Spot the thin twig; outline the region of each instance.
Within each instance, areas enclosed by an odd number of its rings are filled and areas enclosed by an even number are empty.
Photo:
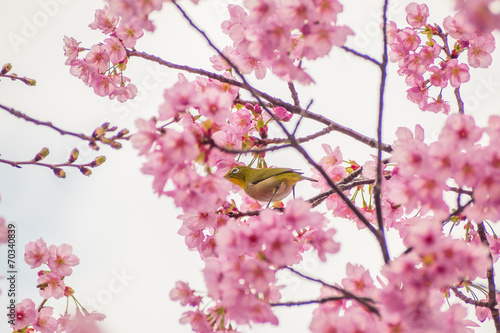
[[[445,223],[449,221],[453,216],[457,216],[461,214],[465,209],[468,206],[473,203],[474,200],[472,199],[470,199],[467,203],[463,205],[458,207],[458,209],[451,213],[450,214],[448,217],[442,220],[442,223]]]
[[[378,228],[377,239],[380,244],[385,264],[390,261],[390,257],[384,232],[384,220],[381,203],[381,191],[383,178],[382,161],[382,149],[379,145],[377,148],[377,178],[373,189]],[[388,54],[387,45],[388,41],[387,34],[387,18],[388,0],[385,0],[383,8],[383,57],[382,62],[379,67],[381,72],[381,77],[379,93],[379,111],[378,115],[377,138],[378,142],[381,142],[382,138],[382,127],[384,103],[385,86],[387,75]]]
[[[277,146],[267,147],[258,148],[246,149],[235,149],[221,146],[217,145],[214,141],[211,141],[210,144],[211,146],[216,148],[220,150],[221,151],[232,154],[255,154],[274,151],[289,148],[293,147],[292,146],[291,144],[285,144]]]
[[[461,114],[465,114],[464,103],[461,98],[460,93],[460,87],[458,87],[454,89],[454,91],[457,101],[459,111],[458,109],[458,112]]]
[[[341,47],[341,48],[346,51],[355,55],[371,62],[378,66],[382,65],[381,64],[380,62],[373,58],[367,55],[363,54],[348,47],[344,46]]]
[[[280,149],[291,148],[290,140],[285,138],[278,138],[274,139],[262,139],[257,141],[257,145],[283,144],[279,146],[258,148],[246,149],[236,149],[220,146],[218,145],[212,140],[208,143],[212,146],[224,152],[235,154],[243,154],[262,153],[271,151],[275,151]],[[314,139],[327,134],[332,131],[333,131],[333,127],[327,127],[322,130],[312,134],[305,137],[296,139],[300,143],[308,142]]]
[[[336,131],[352,138],[372,148],[377,148],[379,145],[376,139],[361,134],[347,127],[341,125],[329,119],[322,115],[311,112],[286,102],[278,98],[269,95],[252,87],[254,94],[255,94],[269,102],[271,104],[259,103],[262,106],[282,106],[288,111],[295,114],[299,114],[306,118],[317,121],[331,127]],[[136,56],[151,61],[155,62],[163,66],[205,76],[212,79],[248,90],[250,89],[242,82],[224,77],[224,76],[216,74],[200,69],[193,68],[188,66],[178,65],[164,60],[158,57],[142,52],[135,50],[126,50],[129,57]],[[383,150],[390,153],[392,151],[392,147],[387,144],[381,143],[382,149]],[[246,101],[236,100],[241,101],[243,105]],[[247,102],[254,104],[258,102]]]
[[[477,224],[477,231],[480,237],[482,244],[488,248],[490,261],[491,261],[490,266],[487,271],[488,289],[488,308],[490,309],[497,332],[500,332],[499,309],[498,311],[497,305],[495,285],[494,276],[494,271],[493,260],[483,223],[482,222]]]
[[[94,138],[92,138],[83,134],[80,134],[64,130],[52,124],[52,122],[48,122],[40,121],[12,108],[7,107],[3,105],[0,105],[0,109],[1,108],[13,115],[17,117],[33,123],[37,125],[44,126],[48,127],[56,131],[62,135],[68,135],[76,137],[81,139],[83,140],[90,141]]]
[[[300,107],[300,103],[299,99],[298,94],[293,83],[294,82],[290,82],[292,81],[288,82],[288,86],[291,93],[292,98],[294,102],[294,106],[299,107]]]
[[[380,314],[377,308],[368,303],[375,303],[372,299],[364,297],[359,297],[344,289],[331,284],[329,284],[319,279],[313,278],[305,275],[297,271],[292,268],[288,266],[284,268],[301,277],[310,281],[318,283],[326,287],[328,287],[337,291],[344,295],[344,297],[355,300],[365,307],[369,311],[375,314],[380,317]]]
[[[275,303],[270,303],[270,305],[274,307],[283,306],[289,307],[294,306],[299,306],[313,304],[321,304],[333,301],[341,301],[349,299],[351,299],[350,297],[342,296],[339,296],[335,297],[329,297],[306,301],[294,301]],[[372,299],[365,298],[359,298],[369,301]]]
[[[474,300],[474,299],[469,298],[462,293],[457,287],[450,287],[450,288],[459,299],[468,304],[469,304],[482,307],[489,307],[489,303],[485,301]]]
[[[116,149],[121,148],[121,144],[114,140],[128,140],[131,136],[127,136],[128,132],[127,130],[121,131],[116,135],[112,137],[106,138],[103,136],[108,129],[103,129],[103,127],[99,128],[102,132],[100,135],[92,136],[88,136],[84,134],[64,130],[50,122],[41,121],[31,117],[21,112],[14,109],[0,104],[0,108],[3,109],[11,114],[16,117],[35,124],[40,126],[44,126],[56,131],[62,135],[66,135],[75,137],[85,141],[88,141],[93,149],[98,150],[97,142],[100,142],[104,144],[107,144]]]
[[[0,78],[3,77],[11,79],[13,81],[17,80],[21,81],[27,85],[30,86],[35,86],[36,84],[36,80],[26,77],[20,77],[15,74],[9,75],[11,74],[0,74]]]
[[[353,181],[349,183],[347,183],[341,184],[337,183],[338,188],[343,191],[346,191],[359,186],[368,185],[375,183],[375,179],[361,179],[359,180]],[[324,192],[323,192],[312,198],[308,200],[307,201],[311,204],[312,208],[317,206],[327,198],[336,192],[332,189],[329,190]]]

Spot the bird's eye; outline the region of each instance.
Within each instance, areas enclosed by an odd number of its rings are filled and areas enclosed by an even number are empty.
[[[230,173],[233,174],[237,174],[239,171],[239,169],[237,168],[233,168]]]

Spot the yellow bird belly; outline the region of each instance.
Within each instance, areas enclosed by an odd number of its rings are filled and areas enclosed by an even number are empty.
[[[247,194],[254,199],[258,201],[267,202],[271,201],[274,202],[280,201],[289,195],[295,185],[296,181],[288,182],[286,179],[274,177],[269,178],[264,180],[257,183],[248,183],[244,189]]]

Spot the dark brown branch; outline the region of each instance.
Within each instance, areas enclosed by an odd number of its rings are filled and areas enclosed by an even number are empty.
[[[0,163],[11,165],[12,167],[21,168],[22,165],[31,165],[45,167],[51,169],[57,177],[61,178],[65,178],[66,176],[65,172],[61,169],[64,167],[71,167],[79,169],[82,174],[88,176],[92,173],[89,168],[94,168],[102,164],[105,160],[105,156],[98,156],[91,162],[86,163],[82,164],[77,164],[69,161],[64,163],[53,164],[45,163],[38,161],[34,160],[24,161],[12,161],[4,159],[0,159]]]
[[[451,213],[446,219],[442,220],[442,223],[445,223],[449,221],[452,217],[460,215],[465,209],[468,206],[473,203],[473,198],[466,203],[466,204],[459,207],[458,208],[458,209]]]
[[[27,85],[30,86],[35,86],[36,84],[36,80],[26,77],[20,77],[15,74],[0,74],[0,78],[3,77],[11,79],[13,81],[17,80],[21,81]]]
[[[372,184],[376,181],[373,179],[361,179],[359,180],[353,181],[349,183],[345,183],[341,184],[337,183],[338,188],[343,191],[346,191],[355,187]],[[329,190],[324,192],[323,192],[312,198],[308,200],[306,200],[310,203],[312,207],[316,207],[317,206],[327,198],[336,192],[332,189]]]
[[[498,311],[497,305],[495,285],[494,276],[494,271],[493,260],[490,249],[483,223],[482,222],[477,224],[478,227],[477,230],[481,240],[482,244],[488,248],[489,252],[489,257],[491,262],[490,266],[487,271],[488,289],[488,303],[487,307],[490,309],[497,332],[500,332],[499,309]]]
[[[3,105],[0,105],[0,109],[1,108],[13,115],[17,117],[33,123],[37,125],[44,126],[48,127],[56,131],[62,135],[68,135],[72,136],[88,141],[92,140],[92,138],[87,136],[83,134],[79,134],[68,131],[63,130],[49,122],[40,121],[31,117],[30,117],[23,113],[12,108],[7,107]]]
[[[461,188],[454,187],[448,186],[448,190],[457,193],[462,194],[466,194],[470,196],[474,195],[473,194],[473,191],[467,190],[465,190]]]
[[[453,291],[457,298],[468,304],[469,304],[482,307],[489,307],[489,306],[488,302],[476,300],[469,298],[462,293],[457,287],[451,287],[449,288]]]
[[[247,149],[237,149],[229,148],[217,145],[215,142],[211,142],[210,145],[224,152],[232,154],[252,154],[261,153],[279,150],[289,148],[293,147],[289,144],[285,144],[277,146]]]
[[[215,142],[211,141],[208,143],[212,146],[224,152],[235,154],[241,154],[262,153],[271,151],[275,151],[280,149],[291,148],[290,140],[285,138],[278,138],[274,139],[266,139],[258,140],[257,143],[258,145],[279,144],[283,145],[271,147],[255,148],[244,150],[246,149],[236,149],[219,146]],[[333,128],[327,127],[322,130],[302,138],[296,139],[299,143],[307,142],[333,131]]]
[[[299,107],[300,107],[300,103],[299,99],[298,94],[293,83],[294,82],[288,82],[288,86],[291,93],[292,98],[294,102],[294,106]]]
[[[364,167],[359,167],[358,169],[352,172],[342,179],[337,183],[338,185],[347,183],[353,180],[362,174],[363,168]]]
[[[378,66],[382,65],[381,64],[380,62],[373,58],[367,55],[363,54],[348,47],[344,46],[341,47],[341,48],[346,51],[357,56],[369,61],[373,63]]]
[[[270,305],[274,307],[283,306],[289,307],[293,306],[297,306],[313,304],[322,304],[333,301],[341,301],[346,300],[351,298],[343,296],[342,296],[339,296],[335,297],[331,297],[321,298],[316,300],[302,301],[295,301],[276,303],[270,303]],[[367,301],[371,301],[371,299],[362,297],[359,298]]]
[[[378,225],[377,239],[381,248],[383,257],[386,264],[390,261],[390,256],[384,232],[384,220],[381,203],[381,191],[383,178],[382,161],[382,147],[378,146],[377,149],[377,178],[373,189],[376,213]],[[378,142],[382,142],[382,127],[384,104],[384,97],[387,74],[388,54],[387,46],[388,42],[387,33],[387,18],[388,0],[385,0],[383,8],[383,55],[382,62],[379,66],[381,73],[381,77],[379,93],[379,110],[378,115],[377,138]]]
[[[327,118],[322,115],[311,112],[286,102],[278,98],[269,95],[252,87],[254,94],[268,101],[270,104],[260,102],[260,106],[267,106],[271,107],[282,106],[288,111],[295,114],[299,114],[305,118],[317,121],[331,127],[336,131],[352,138],[360,142],[373,148],[377,148],[378,144],[377,140],[366,136],[355,131],[347,127],[341,125]],[[126,50],[129,57],[136,56],[151,61],[155,62],[163,66],[188,72],[200,75],[247,90],[249,90],[245,83],[203,70],[194,68],[188,66],[178,65],[164,60],[158,57],[142,52],[135,50]],[[386,152],[391,152],[392,148],[390,145],[382,143],[382,149]],[[248,102],[253,104],[258,102]]]
[[[303,278],[313,282],[318,283],[326,287],[328,287],[337,291],[344,295],[345,298],[351,299],[356,301],[365,307],[368,311],[373,313],[380,317],[380,313],[379,313],[378,309],[369,303],[375,303],[372,299],[364,297],[359,297],[344,289],[327,283],[319,279],[313,278],[305,275],[297,271],[290,267],[282,267],[287,269],[293,273]]]
[[[458,106],[458,112],[461,114],[465,114],[464,103],[461,98],[460,93],[460,88],[458,87],[454,89],[454,93],[456,97]]]
[[[131,137],[126,135],[128,134],[128,130],[122,130],[116,135],[112,137],[106,138],[104,135],[109,131],[117,129],[112,129],[108,128],[108,124],[104,124],[96,130],[92,136],[88,136],[84,134],[80,133],[76,133],[69,131],[64,130],[52,124],[52,122],[46,122],[38,120],[12,108],[10,108],[0,104],[0,108],[3,109],[11,114],[16,117],[35,124],[40,126],[44,126],[56,131],[62,135],[66,135],[75,137],[85,141],[89,142],[91,148],[98,150],[97,142],[101,142],[109,145],[113,148],[117,149],[121,148],[121,144],[115,140],[127,140]]]
[[[226,216],[237,219],[242,217],[249,216],[259,216],[261,211],[260,210],[258,211],[254,211],[238,212],[234,212],[226,213]]]

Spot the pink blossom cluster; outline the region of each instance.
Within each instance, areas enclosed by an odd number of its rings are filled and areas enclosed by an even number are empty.
[[[460,61],[460,56],[467,50],[467,63],[473,68],[486,68],[490,66],[492,61],[491,53],[495,50],[495,40],[492,34],[487,31],[480,30],[468,21],[466,11],[461,11],[452,16],[446,17],[443,22],[444,32],[440,26],[427,24],[427,19],[429,15],[428,7],[424,4],[410,3],[406,8],[408,27],[399,29],[393,21],[389,22],[387,30],[390,61],[398,64],[399,68],[398,73],[406,78],[406,84],[411,88],[407,90],[407,98],[418,105],[420,109],[425,111],[449,113],[450,107],[449,103],[442,98],[442,90],[449,85],[454,88],[459,88],[461,84],[470,80],[469,66],[464,61]],[[432,86],[439,91],[436,97],[429,96],[429,91]],[[449,37],[456,39],[455,43],[450,50]],[[426,43],[422,42],[419,34],[426,36]]]
[[[206,263],[204,271],[209,297],[217,303],[211,308],[202,312],[200,298],[194,297],[193,292],[188,289],[184,283],[178,283],[169,296],[174,300],[180,300],[182,305],[190,304],[197,307],[196,311],[187,311],[181,321],[183,323],[190,323],[196,332],[211,332],[221,324],[227,329],[231,322],[238,324],[265,323],[279,324],[271,309],[270,303],[279,302],[281,286],[277,286],[276,271],[285,266],[291,266],[302,261],[302,253],[312,248],[316,250],[320,259],[325,262],[327,253],[336,253],[341,245],[333,240],[335,229],[325,230],[328,222],[322,214],[310,211],[310,205],[299,198],[288,203],[282,213],[268,209],[261,211],[260,215],[238,220],[231,219],[219,227],[213,239],[214,249],[212,257],[204,259]],[[210,324],[207,318],[211,318],[218,325]],[[201,325],[204,329],[200,330]]]
[[[413,218],[405,221],[403,229],[405,245],[412,248],[412,252],[401,256],[382,269],[383,278],[378,278],[379,287],[375,286],[369,272],[360,266],[347,264],[347,276],[339,286],[359,297],[367,297],[373,300],[382,317],[378,317],[359,302],[354,300],[329,301],[322,304],[314,311],[310,328],[311,332],[343,331],[347,326],[358,332],[470,332],[469,327],[479,326],[466,318],[467,312],[466,308],[459,304],[445,305],[443,291],[454,285],[459,285],[464,279],[473,280],[479,277],[484,278],[487,268],[491,265],[488,249],[481,244],[469,243],[442,235],[442,225],[440,221],[432,218]],[[321,298],[344,296],[340,292],[325,286],[321,289]],[[481,310],[477,318],[484,320],[488,314]]]
[[[144,173],[154,176],[153,186],[156,193],[173,197],[178,207],[182,207],[186,213],[207,214],[216,210],[223,202],[232,185],[221,177],[232,167],[237,164],[234,160],[234,154],[227,153],[220,149],[213,149],[214,145],[228,149],[250,148],[258,145],[258,139],[251,134],[258,133],[261,138],[267,138],[268,128],[271,117],[258,106],[233,104],[239,90],[217,81],[200,78],[194,81],[189,81],[180,73],[178,82],[164,92],[165,101],[160,107],[158,118],[147,121],[140,118],[136,123],[140,132],[132,137],[132,143],[147,160],[142,169]],[[274,116],[283,121],[288,121],[292,116],[284,108],[278,107],[273,109]],[[164,126],[157,125],[158,121],[176,122],[179,128],[159,128]],[[196,169],[200,165],[210,168],[210,172],[202,176]],[[165,192],[165,186],[170,179],[176,190]]]
[[[388,182],[388,197],[396,203],[404,206],[406,213],[418,208],[422,215],[432,211],[436,217],[444,219],[450,214],[450,210],[443,197],[443,193],[453,189],[461,195],[460,205],[466,205],[470,200],[463,213],[469,219],[479,223],[485,219],[495,221],[500,220],[500,151],[498,145],[500,137],[500,116],[491,116],[487,127],[483,128],[477,126],[471,116],[455,114],[448,118],[436,142],[429,144],[424,143],[424,136],[423,129],[417,125],[414,136],[408,128],[400,128],[397,132],[398,139],[395,143],[391,161],[397,163],[397,168],[392,172],[392,177]],[[488,144],[478,144],[479,139],[489,139]]]
[[[360,168],[354,161],[350,161],[350,166],[346,167],[341,164],[344,162],[343,155],[339,147],[333,148],[327,144],[321,144],[326,155],[321,158],[318,163],[325,171],[331,180],[337,184],[350,173]],[[367,226],[357,217],[340,196],[336,194],[332,194],[325,200],[327,210],[331,212],[333,216],[343,218],[354,221],[359,229],[363,229]],[[360,211],[371,224],[376,221],[375,211],[375,207],[371,201],[363,198],[365,190],[362,185],[358,187],[352,188],[343,192],[346,197],[351,197],[353,202],[356,202]],[[395,221],[403,216],[403,209],[400,205],[396,204],[386,196],[381,197],[382,208],[385,220],[389,223],[389,221]],[[311,185],[319,189],[323,192],[330,190],[330,186],[325,179],[316,168],[311,168],[311,171],[318,182]],[[363,176],[368,179],[376,179],[376,165],[375,161],[367,161],[363,167]],[[361,202],[354,199],[360,195],[362,198]]]
[[[104,8],[96,10],[95,19],[89,26],[91,29],[100,30],[109,37],[104,40],[104,43],[95,44],[88,50],[84,48],[80,47],[80,43],[76,39],[64,36],[64,46],[65,56],[67,57],[66,64],[70,66],[70,73],[80,79],[88,86],[92,88],[97,95],[102,96],[107,96],[111,99],[115,98],[122,103],[135,97],[137,93],[137,88],[134,84],[130,83],[130,79],[123,75],[125,69],[128,61],[126,48],[133,48],[139,38],[143,36],[143,27],[135,21],[129,22],[122,20],[111,12],[106,5]],[[88,51],[85,56],[80,57],[80,53],[86,50]]]
[[[258,79],[264,78],[268,69],[278,76],[287,81],[293,80],[306,84],[313,82],[312,78],[305,72],[300,60],[305,59],[313,60],[326,55],[330,52],[333,46],[343,46],[348,35],[354,34],[350,28],[337,24],[337,15],[342,12],[343,7],[338,0],[299,0],[285,1],[263,0],[245,0],[245,8],[232,4],[228,6],[230,18],[222,23],[222,30],[233,40],[233,45],[224,49],[224,53],[238,68],[244,74],[249,74],[253,72]],[[230,66],[219,56],[215,56],[211,59],[216,70],[229,70]]]
[[[184,213],[178,217],[183,221],[179,234],[185,237],[187,248],[197,251],[206,263],[205,273],[209,296],[217,304],[208,309],[202,305],[200,297],[185,283],[178,282],[170,295],[172,299],[195,308],[182,315],[181,322],[191,324],[196,332],[210,332],[217,327],[230,327],[230,322],[240,324],[268,322],[278,323],[268,303],[279,300],[279,287],[275,286],[275,273],[278,268],[300,262],[302,252],[311,249],[316,250],[320,259],[324,261],[327,253],[336,253],[340,245],[333,240],[335,229],[325,230],[327,221],[322,214],[311,212],[309,204],[299,200],[291,201],[282,213],[266,210],[256,217],[234,219],[227,215],[239,212],[235,204],[226,201],[226,196],[234,186],[222,177],[231,167],[241,164],[235,161],[235,156],[222,149],[247,149],[256,146],[268,136],[268,125],[274,120],[257,105],[234,103],[238,91],[218,81],[199,78],[189,82],[183,75],[179,75],[179,81],[164,91],[164,103],[160,106],[158,118],[147,121],[142,119],[136,122],[139,132],[132,137],[132,143],[146,159],[142,172],[154,176],[153,187],[157,194],[171,196]],[[292,115],[280,106],[271,110],[275,118],[281,121],[289,121]],[[259,210],[262,205],[244,195],[241,210]],[[204,172],[200,172],[200,166],[204,167]],[[170,126],[159,125],[165,122]]]
[[[268,124],[273,121],[270,115],[258,106],[249,104],[243,105],[234,103],[238,90],[218,81],[198,78],[194,81],[188,81],[183,75],[179,75],[179,81],[164,91],[164,102],[160,107],[158,118],[147,121],[139,118],[136,122],[139,132],[132,137],[132,143],[146,159],[142,169],[143,173],[154,176],[153,187],[156,193],[172,197],[176,205],[185,211],[179,217],[183,222],[179,232],[183,236],[189,249],[198,251],[203,259],[214,256],[214,235],[219,226],[224,225],[228,219],[227,215],[214,213],[221,207],[222,211],[233,209],[226,199],[233,185],[222,177],[231,167],[242,164],[234,161],[235,155],[226,152],[222,149],[247,149],[258,146],[260,140],[268,137]],[[271,110],[275,117],[281,121],[289,121],[292,115],[280,106]],[[159,125],[164,122],[172,125],[169,127]],[[260,209],[260,204],[254,202],[249,204],[257,205]],[[202,166],[205,172],[200,172]],[[251,202],[246,197],[245,202]]]
[[[42,265],[47,265],[50,270],[40,270],[38,274],[37,286],[41,295],[44,299],[44,303],[51,298],[58,299],[64,296],[68,298],[73,297],[74,292],[73,289],[65,285],[64,279],[72,274],[72,266],[79,265],[79,259],[72,252],[72,247],[66,243],[59,246],[52,245],[48,246],[41,238],[33,242],[28,243],[25,247],[25,253],[24,257],[27,264],[33,269],[40,267]],[[53,307],[43,306],[36,307],[34,302],[30,299],[25,299],[15,306],[15,320],[12,326],[15,332],[39,332],[44,333],[65,332],[72,333],[83,332],[96,333],[100,332],[95,323],[96,320],[103,320],[105,316],[98,313],[89,313],[83,308],[84,315],[77,307],[77,313],[73,316],[67,312],[57,319],[53,317]]]
[[[165,0],[105,0],[109,5],[110,12],[115,16],[121,18],[122,23],[131,27],[139,28],[139,30],[154,31],[155,27],[149,16],[154,10],[159,11],[162,7],[163,2],[168,2]]]

